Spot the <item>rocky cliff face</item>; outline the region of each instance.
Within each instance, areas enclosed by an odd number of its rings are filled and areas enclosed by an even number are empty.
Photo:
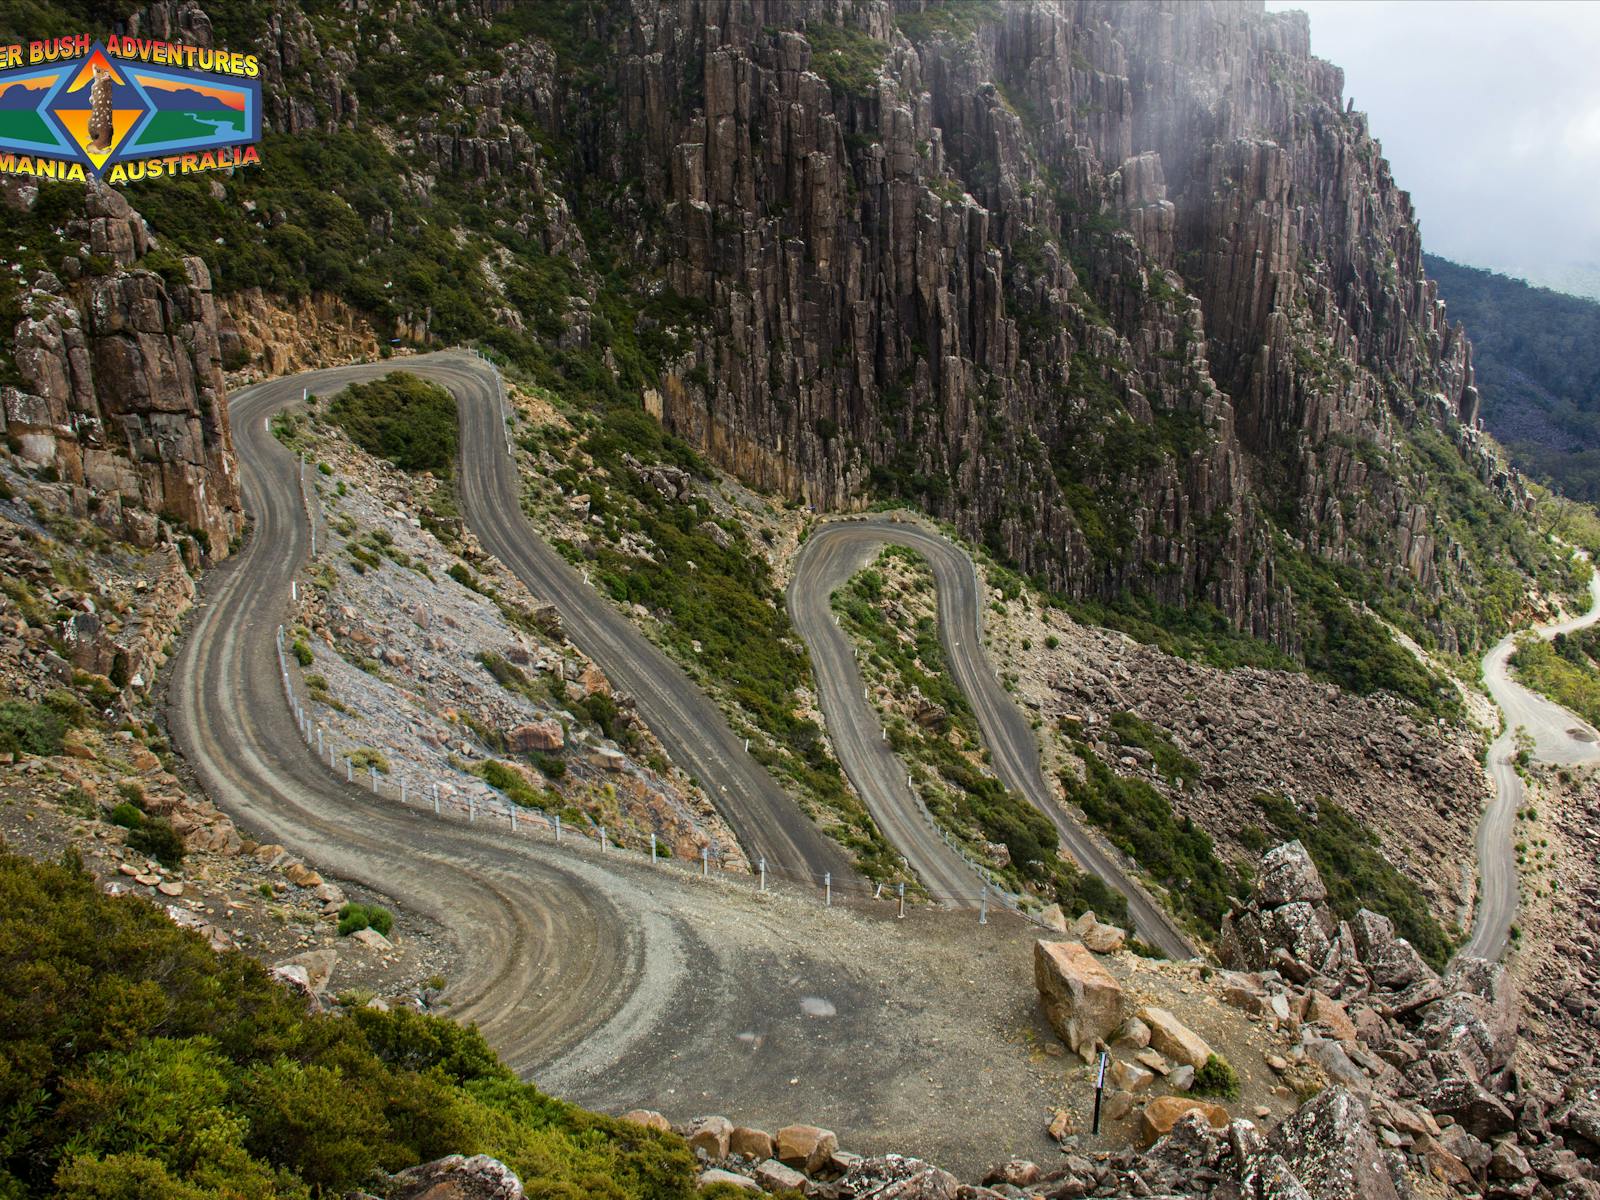
[[[620,45],[616,145],[635,148],[607,165],[641,181],[645,208],[661,211],[660,263],[673,290],[709,304],[710,326],[663,381],[662,418],[730,470],[828,509],[863,504],[877,490],[905,492],[1053,585],[1078,595],[1114,595],[1130,585],[1168,603],[1203,597],[1258,634],[1282,638],[1287,624],[1262,511],[1314,549],[1434,591],[1450,553],[1407,465],[1403,430],[1428,425],[1457,443],[1480,476],[1495,479],[1494,463],[1479,451],[1469,351],[1422,274],[1416,222],[1360,116],[1341,105],[1341,72],[1310,56],[1304,16],[1264,13],[1259,4],[1026,3],[957,8],[905,3],[638,3],[606,34]]]
[[[19,302],[25,316],[15,330],[14,362],[21,384],[0,389],[0,424],[16,457],[61,481],[73,516],[88,517],[118,537],[146,548],[181,532],[193,535],[192,551],[221,557],[243,525],[238,482],[226,412],[215,306],[207,266],[201,259],[152,254],[153,245],[144,221],[114,189],[94,183],[82,196],[82,210],[69,215],[60,231],[68,254],[33,274]],[[7,187],[3,202],[25,213],[40,201],[36,187]]]
[[[1472,507],[1513,514],[1527,498],[1480,433],[1470,349],[1423,273],[1415,215],[1359,115],[1342,102],[1340,70],[1312,56],[1306,18],[1245,1],[1121,3],[1105,0],[587,0],[539,5],[467,0],[443,16],[408,2],[313,17],[291,2],[264,14],[208,13],[193,0],[164,0],[130,20],[130,29],[257,49],[282,171],[317,182],[309,191],[275,184],[272,165],[208,185],[231,211],[226,233],[258,251],[249,269],[214,251],[212,229],[162,229],[208,261],[221,292],[282,291],[313,320],[298,288],[337,293],[386,337],[433,345],[478,338],[553,387],[638,401],[723,468],[817,509],[851,509],[888,496],[910,499],[1053,588],[1079,598],[1213,606],[1232,625],[1302,653],[1311,583],[1285,568],[1291,559],[1339,573],[1347,594],[1398,596],[1418,632],[1450,650],[1468,648],[1523,602],[1523,582],[1541,551],[1486,540]],[[244,329],[227,347],[267,363],[270,339]],[[1493,583],[1499,608],[1481,623],[1472,611]]]

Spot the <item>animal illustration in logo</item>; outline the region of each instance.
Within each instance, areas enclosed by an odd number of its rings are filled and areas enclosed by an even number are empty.
[[[90,153],[103,154],[110,150],[114,135],[113,84],[110,72],[96,62],[92,67],[93,77],[90,99],[90,117],[87,130],[90,139],[86,148]]]

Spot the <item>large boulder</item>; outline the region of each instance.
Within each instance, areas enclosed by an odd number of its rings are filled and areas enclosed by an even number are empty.
[[[273,969],[274,975],[280,968],[301,967],[306,975],[306,982],[313,994],[320,996],[326,993],[338,960],[338,952],[330,946],[304,952],[281,961]]]
[[[831,1131],[810,1125],[796,1124],[779,1129],[776,1136],[776,1156],[783,1164],[812,1175],[826,1165],[838,1147],[837,1136]]]
[[[774,1152],[774,1140],[770,1134],[762,1130],[750,1127],[738,1126],[731,1132],[729,1145],[730,1153],[756,1161],[760,1161],[771,1158]]]
[[[1035,945],[1035,981],[1047,1021],[1070,1049],[1087,1059],[1091,1058],[1097,1044],[1105,1041],[1120,1025],[1123,1018],[1124,996],[1122,987],[1082,944],[1075,942],[1055,942],[1040,940]]]
[[[388,1194],[390,1200],[524,1200],[524,1191],[518,1176],[500,1161],[484,1155],[468,1157],[454,1155],[407,1169],[395,1176]]]
[[[1305,1021],[1323,1026],[1339,1041],[1353,1044],[1358,1038],[1357,1030],[1344,1005],[1314,988],[1307,994]]]
[[[809,1183],[806,1175],[774,1159],[768,1159],[759,1164],[754,1170],[754,1180],[767,1192],[792,1191],[804,1191]]]
[[[728,1156],[733,1125],[725,1116],[715,1115],[701,1118],[691,1123],[686,1132],[686,1139],[691,1149],[703,1152],[709,1160],[718,1161]]]
[[[1214,1052],[1207,1042],[1181,1022],[1169,1010],[1147,1005],[1139,1010],[1138,1017],[1150,1030],[1150,1043],[1153,1048],[1166,1057],[1199,1070]]]
[[[1322,912],[1312,903],[1304,901],[1293,901],[1274,908],[1262,916],[1263,933],[1270,947],[1285,949],[1293,959],[1305,965],[1315,972],[1320,970],[1334,945],[1323,923]]]
[[[1392,924],[1387,917],[1362,908],[1350,924],[1360,961],[1377,987],[1395,991],[1402,990],[1435,974],[1408,940],[1395,937]]]
[[[1464,1073],[1448,1076],[1422,1093],[1421,1100],[1434,1116],[1448,1116],[1469,1133],[1486,1142],[1514,1130],[1516,1123],[1515,1116],[1501,1100]]]
[[[1344,1087],[1336,1086],[1325,1089],[1279,1125],[1269,1142],[1315,1200],[1399,1200],[1397,1190],[1382,1157],[1363,1101]]]
[[[548,752],[563,749],[565,742],[565,732],[560,723],[552,718],[520,725],[513,729],[507,737],[511,748],[515,753]]]
[[[1197,1113],[1215,1130],[1226,1130],[1230,1122],[1230,1115],[1222,1105],[1196,1098],[1181,1096],[1163,1096],[1152,1100],[1143,1109],[1140,1120],[1142,1144],[1148,1147],[1161,1137],[1171,1132],[1180,1121],[1191,1113]]]
[[[1263,856],[1259,865],[1254,895],[1257,904],[1265,909],[1294,902],[1316,903],[1327,899],[1327,890],[1308,851],[1297,839],[1272,848]]]
[[[1268,942],[1262,917],[1254,911],[1248,909],[1238,912],[1229,912],[1223,916],[1219,947],[1219,958],[1223,965],[1231,970],[1249,972],[1259,971],[1269,967],[1273,948]]]
[[[1097,954],[1109,954],[1121,949],[1126,941],[1126,931],[1118,927],[1100,922],[1094,912],[1087,911],[1074,921],[1067,931],[1070,938],[1080,942],[1088,949]]]
[[[1424,1011],[1425,1026],[1469,1025],[1472,1036],[1490,1072],[1498,1072],[1506,1066],[1517,1045],[1519,1000],[1516,984],[1504,965],[1475,957],[1461,956],[1454,960],[1442,982],[1448,995],[1438,1008],[1449,1015],[1445,1021],[1437,1021],[1433,1010]],[[1433,1045],[1442,1046],[1449,1040],[1447,1036],[1435,1038]]]

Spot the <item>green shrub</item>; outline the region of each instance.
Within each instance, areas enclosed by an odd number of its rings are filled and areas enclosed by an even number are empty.
[[[366,772],[370,769],[374,769],[381,774],[389,774],[390,766],[385,755],[375,749],[368,747],[360,747],[349,753],[348,757],[356,772]]]
[[[441,387],[404,372],[397,372],[365,384],[351,384],[334,398],[328,409],[329,416],[362,448],[407,470],[448,473],[453,466],[458,439],[456,402],[451,394]]]
[[[155,860],[169,869],[180,866],[185,854],[185,849],[182,839],[165,818],[146,816],[142,825],[131,830],[126,839],[129,847]]]
[[[68,721],[59,713],[45,705],[13,700],[0,704],[0,752],[46,756],[60,754]]]
[[[1158,769],[1171,782],[1191,786],[1200,780],[1200,766],[1180,751],[1168,734],[1127,711],[1112,713],[1110,724],[1124,744],[1141,747],[1150,753]]]
[[[144,814],[140,808],[130,802],[124,801],[115,806],[110,813],[109,819],[111,823],[132,830],[139,829],[144,823],[145,819]]]
[[[1240,1094],[1240,1082],[1236,1073],[1226,1059],[1216,1054],[1211,1054],[1202,1067],[1196,1071],[1191,1091],[1199,1095],[1215,1096],[1230,1100],[1237,1100]]]
[[[299,665],[303,668],[312,665],[315,656],[309,644],[304,639],[298,638],[292,644],[292,652]]]
[[[1166,888],[1171,907],[1200,932],[1212,937],[1229,907],[1228,897],[1239,889],[1235,875],[1217,855],[1210,836],[1187,817],[1177,818],[1168,799],[1143,779],[1118,775],[1082,741],[1074,741],[1073,748],[1084,764],[1084,778],[1080,781],[1071,771],[1062,771],[1060,778],[1068,800],[1082,808],[1087,818],[1100,828],[1152,878]]]
[[[10,967],[0,977],[0,1108],[6,1115],[0,1193],[8,1197],[59,1196],[82,1200],[305,1200],[369,1188],[376,1170],[394,1171],[452,1153],[493,1155],[520,1174],[529,1195],[555,1200],[693,1200],[695,1163],[681,1140],[590,1113],[544,1095],[502,1065],[475,1030],[415,1012],[362,1010],[345,1017],[306,1014],[301,1003],[245,954],[216,955],[194,932],[179,930],[153,903],[103,897],[82,867],[43,865],[0,853],[0,952]]]
[[[522,807],[541,808],[546,807],[546,798],[533,788],[522,773],[508,764],[489,759],[479,767],[477,773],[491,786],[502,792],[514,803]]]
[[[361,930],[370,928],[387,937],[392,927],[392,914],[383,906],[354,903],[347,903],[339,909],[338,932],[339,936],[348,936]]]

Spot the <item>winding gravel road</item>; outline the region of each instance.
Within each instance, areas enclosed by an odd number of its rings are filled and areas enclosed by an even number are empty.
[[[1516,737],[1519,730],[1534,738],[1532,755],[1544,763],[1575,764],[1600,760],[1600,733],[1567,709],[1519,684],[1512,676],[1509,663],[1516,646],[1516,638],[1528,631],[1509,633],[1483,659],[1483,677],[1490,694],[1505,716],[1505,728],[1490,747],[1488,763],[1496,794],[1484,814],[1478,829],[1479,893],[1472,934],[1460,953],[1497,960],[1504,952],[1518,907],[1518,879],[1513,845],[1517,811],[1522,809],[1526,790],[1515,769]],[[1545,638],[1587,627],[1600,619],[1600,575],[1590,577],[1591,606],[1584,615],[1535,628],[1533,632]]]
[[[1192,957],[1196,950],[1161,906],[1111,858],[1057,802],[1042,772],[1038,746],[1028,720],[1001,685],[984,654],[981,630],[982,589],[972,559],[954,542],[920,524],[877,516],[828,522],[813,528],[796,560],[788,595],[790,614],[811,652],[822,707],[837,754],[879,825],[935,894],[975,898],[981,879],[934,832],[923,817],[901,766],[881,738],[877,716],[866,701],[852,646],[832,618],[830,595],[887,545],[904,546],[922,555],[932,568],[937,592],[940,638],[955,681],[972,705],[998,776],[1048,818],[1078,863],[1124,895],[1140,937],[1177,959]]]
[[[169,723],[175,743],[210,794],[253,838],[280,843],[327,873],[392,898],[401,910],[396,935],[405,942],[407,911],[428,917],[458,949],[446,996],[456,1019],[475,1022],[508,1063],[558,1095],[611,1112],[645,1104],[680,1120],[714,1111],[770,1127],[805,1119],[831,1126],[862,1152],[913,1151],[973,1173],[998,1157],[1047,1153],[1039,1112],[1062,1099],[1060,1072],[1032,1061],[1043,1028],[1030,984],[1032,928],[1002,912],[981,928],[973,915],[920,907],[898,922],[891,906],[823,908],[815,891],[756,892],[748,875],[703,880],[682,870],[576,844],[556,846],[375,799],[320,765],[297,735],[278,672],[274,633],[287,612],[288,586],[310,549],[293,458],[265,429],[266,419],[306,387],[321,391],[403,366],[456,387],[466,413],[492,405],[493,391],[470,390],[488,374],[467,355],[440,355],[275,381],[236,393],[229,405],[252,533],[240,553],[208,574],[169,681]],[[487,439],[502,459],[499,441],[479,428],[466,451]]]

